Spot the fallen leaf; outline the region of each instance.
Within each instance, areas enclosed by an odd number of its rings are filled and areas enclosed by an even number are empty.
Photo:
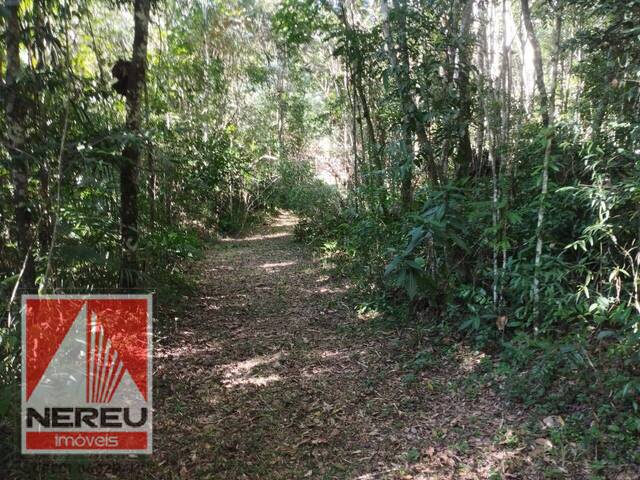
[[[561,416],[549,416],[545,418],[542,421],[544,428],[558,428],[562,427],[566,424]]]
[[[537,445],[539,445],[545,449],[545,450],[549,450],[553,449],[553,445],[551,441],[545,438],[537,438],[535,441]]]
[[[183,465],[180,470],[180,476],[183,478],[188,478],[188,471],[185,465]]]

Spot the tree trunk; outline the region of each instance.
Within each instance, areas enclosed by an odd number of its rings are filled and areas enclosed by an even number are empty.
[[[606,70],[607,72],[603,79],[602,92],[596,103],[596,109],[595,107],[591,128],[592,126],[592,132],[591,141],[594,143],[598,143],[601,139],[601,128],[605,116],[608,100],[608,91],[610,87],[610,84],[613,79],[614,65],[612,49],[610,46],[607,55]]]
[[[137,250],[139,238],[138,225],[138,207],[137,203],[139,186],[138,179],[141,151],[138,137],[134,141],[129,141],[123,150],[123,159],[120,172],[121,204],[121,234],[122,256],[120,278],[120,288],[131,289],[136,287],[138,283],[138,271]],[[149,17],[150,11],[150,0],[135,0],[134,7],[134,35],[131,66],[132,81],[130,82],[126,97],[127,109],[126,127],[130,134],[139,137],[141,129],[141,98],[145,83]]]
[[[39,159],[39,165],[38,174],[40,199],[39,204],[38,231],[39,247],[41,252],[48,252],[52,234],[52,209],[50,194],[50,161],[46,156]],[[46,3],[42,0],[34,0],[33,7],[34,37],[33,47],[36,64],[32,66],[32,73],[36,76],[38,71],[44,71],[47,60],[45,16],[46,12]],[[38,98],[34,105],[32,112],[37,123],[37,128],[46,135],[47,129],[47,115],[45,111],[44,99]]]
[[[393,8],[402,10],[399,20],[399,40],[398,53],[396,50],[391,32],[391,25],[387,0],[381,0],[381,11],[383,23],[383,31],[387,47],[387,52],[391,68],[397,83],[403,112],[403,133],[405,137],[412,136],[415,131],[421,152],[427,165],[427,169],[432,180],[436,182],[441,178],[438,166],[429,153],[429,141],[425,125],[418,117],[418,108],[411,92],[411,88],[408,52],[406,41],[406,5],[401,5],[397,0]],[[405,177],[405,200],[409,200],[409,181],[413,175]],[[411,145],[409,155],[413,158],[413,145]],[[413,160],[410,166],[413,167]]]
[[[499,275],[498,262],[499,231],[498,226],[500,218],[499,202],[500,198],[499,181],[499,170],[497,164],[497,138],[500,136],[496,133],[498,129],[495,117],[496,111],[495,106],[498,102],[495,96],[490,70],[492,62],[489,50],[490,40],[493,36],[493,32],[487,30],[487,26],[491,26],[491,19],[487,19],[487,7],[483,1],[479,7],[480,27],[479,35],[480,61],[479,67],[482,78],[480,97],[481,110],[485,119],[486,127],[485,134],[487,143],[488,159],[491,170],[491,181],[492,193],[491,197],[492,225],[492,297],[494,308],[497,314],[498,306]],[[489,88],[484,88],[485,82]]]
[[[521,5],[523,21],[530,42],[531,42],[534,58],[535,80],[540,100],[541,113],[543,125],[545,128],[549,126],[548,99],[544,79],[544,75],[540,45],[534,29],[529,6],[529,0],[521,0]]]
[[[386,215],[386,194],[384,182],[384,165],[380,143],[378,141],[372,113],[366,91],[362,82],[362,68],[360,48],[357,42],[353,45],[349,41],[349,58],[356,58],[349,62],[350,82],[352,87],[353,101],[352,107],[354,121],[356,117],[356,110],[357,106],[361,107],[367,134],[368,142],[366,142],[363,133],[362,119],[358,114],[362,147],[362,165],[366,161],[365,150],[368,154],[371,168],[378,172],[374,175],[369,175],[369,183],[374,185],[378,190],[378,196],[382,210]],[[347,17],[344,5],[340,2],[340,12],[339,17],[346,31],[351,32],[352,28]],[[356,137],[356,126],[354,122],[354,170],[357,171],[357,149],[355,145]]]
[[[358,186],[358,171],[357,152],[354,148],[354,138],[352,138],[350,129],[353,127],[353,102],[351,94],[351,90],[349,84],[349,66],[346,61],[342,73],[342,87],[348,100],[349,106],[349,113],[343,114],[343,138],[344,160],[347,173],[347,185],[350,191],[355,192]],[[350,167],[350,158],[351,154],[353,158],[353,165]],[[337,90],[338,96],[340,91],[340,87],[338,85]]]
[[[469,127],[472,118],[471,111],[471,100],[469,90],[469,70],[471,63],[472,52],[471,47],[472,43],[466,41],[470,33],[473,9],[473,0],[467,0],[464,8],[461,27],[462,45],[459,50],[459,60],[458,87],[460,102],[459,108],[460,132],[457,155],[458,171],[458,177],[461,178],[468,176],[473,163],[473,153],[469,131]]]
[[[147,156],[147,164],[149,172],[149,176],[147,186],[147,193],[149,204],[149,225],[153,230],[155,227],[156,220],[157,200],[157,176],[154,150],[150,147]]]
[[[554,36],[554,50],[551,62],[552,70],[552,76],[550,90],[550,97],[548,105],[547,118],[548,131],[546,132],[547,138],[543,161],[542,178],[540,201],[538,211],[536,231],[536,244],[534,265],[533,294],[534,318],[538,317],[539,313],[539,272],[541,264],[541,259],[543,247],[543,231],[546,202],[548,190],[549,167],[554,137],[555,94],[557,79],[557,64],[559,55],[562,23],[561,15],[558,11],[556,18]],[[542,77],[542,71],[538,74]]]
[[[40,247],[43,252],[48,251],[52,235],[51,210],[51,202],[49,185],[50,181],[49,161],[43,157],[38,174],[40,187],[40,200],[41,204],[38,234]]]
[[[277,108],[278,150],[278,155],[281,161],[286,158],[285,134],[286,116],[286,107],[284,95],[285,90],[286,62],[286,54],[284,46],[278,46],[277,49],[278,68],[276,85]]]
[[[3,86],[4,82],[3,74],[4,70],[5,56],[5,45],[1,44],[0,45],[0,86]],[[0,15],[0,30],[4,30],[4,17]]]
[[[34,38],[35,47],[36,67],[37,71],[43,69],[46,61],[46,54],[45,39],[46,35],[45,28],[45,19],[44,21],[46,5],[43,0],[34,0],[33,5]]]
[[[5,104],[7,144],[11,158],[11,174],[14,191],[13,200],[15,215],[15,226],[14,237],[17,245],[22,267],[20,286],[26,289],[35,287],[35,271],[32,248],[33,244],[31,221],[31,216],[28,206],[28,188],[29,166],[23,150],[25,142],[24,135],[25,130],[24,123],[26,112],[22,94],[18,82],[19,73],[21,68],[20,55],[20,41],[21,33],[18,11],[18,1],[8,0],[5,5],[6,11],[6,50],[7,54],[6,77],[6,91]]]
[[[519,43],[520,50],[519,79],[519,102],[525,113],[529,113],[529,100],[526,95],[525,84],[526,80],[525,63],[524,58],[527,40],[526,32],[523,32],[523,22],[521,18],[520,24],[520,28],[517,29],[517,36]]]
[[[353,187],[357,190],[360,184],[359,179],[360,174],[357,144],[357,125],[356,112],[357,108],[356,103],[357,102],[356,95],[353,88],[349,89],[349,84],[352,83],[352,69],[349,63],[345,62],[345,86],[350,103],[351,143],[353,158],[353,164],[354,178]],[[358,197],[356,195],[356,203]]]
[[[512,74],[511,59],[511,46],[507,42],[507,0],[502,0],[501,19],[502,43],[502,52],[500,78],[501,124],[500,138],[502,158],[498,181],[500,186],[499,190],[502,207],[499,211],[500,231],[497,235],[502,245],[502,264],[498,280],[499,288],[497,303],[498,310],[500,310],[503,303],[504,277],[507,267],[508,254],[507,249],[508,220],[512,197],[512,183],[513,177],[512,173],[513,167],[511,141],[510,137],[511,125]]]
[[[397,49],[395,48],[390,21],[388,4],[387,0],[382,0],[381,9],[383,20],[383,29],[386,40],[390,64],[395,77],[402,107],[402,131],[405,154],[405,160],[402,167],[401,184],[401,203],[405,209],[410,206],[413,196],[412,187],[415,158],[413,146],[413,137],[416,123],[415,114],[417,110],[415,103],[411,95],[410,78],[409,74],[410,70],[406,36],[406,4],[398,0],[394,0],[394,8],[397,18],[396,26],[398,42]]]

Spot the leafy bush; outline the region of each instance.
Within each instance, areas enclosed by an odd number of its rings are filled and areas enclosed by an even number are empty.
[[[355,191],[343,201],[343,209],[329,215],[319,212],[303,219],[301,237],[320,247],[360,284],[361,290],[387,303],[408,305],[407,309],[394,310],[446,322],[473,343],[497,354],[500,364],[492,373],[508,396],[545,411],[563,415],[586,448],[605,448],[633,458],[632,440],[640,433],[640,346],[638,290],[637,190],[638,164],[619,162],[602,150],[592,153],[592,146],[576,142],[568,125],[561,125],[552,163],[551,192],[546,204],[548,222],[544,234],[545,246],[537,272],[534,263],[537,213],[540,204],[538,176],[529,174],[544,148],[537,128],[524,129],[515,158],[520,170],[511,181],[520,188],[504,203],[495,205],[490,201],[492,185],[488,178],[453,180],[444,184],[424,186],[417,194],[412,209],[401,213],[354,206],[363,194],[371,206],[379,202],[379,196],[367,190]],[[539,304],[534,306],[533,277],[537,274],[540,282]],[[499,212],[497,225],[491,220],[494,207]],[[577,172],[574,177],[565,175],[563,168]],[[611,175],[617,175],[620,181],[612,182]]]

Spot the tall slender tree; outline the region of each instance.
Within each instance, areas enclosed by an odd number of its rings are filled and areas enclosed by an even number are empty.
[[[142,94],[144,89],[146,78],[148,34],[150,10],[150,0],[134,0],[134,35],[132,53],[132,59],[129,65],[128,82],[126,93],[127,114],[126,125],[128,132],[137,138],[129,140],[123,150],[120,172],[121,218],[121,236],[122,254],[120,278],[120,287],[127,289],[135,288],[138,283],[138,270],[137,251],[139,239],[138,222],[138,209],[139,171],[141,156],[140,140],[142,113]]]
[[[410,74],[411,70],[407,40],[407,3],[400,0],[394,0],[393,7],[393,14],[397,17],[397,22],[392,22],[392,17],[387,0],[381,0],[381,8],[382,26],[386,44],[388,59],[397,87],[402,109],[402,128],[407,160],[402,178],[401,195],[403,206],[407,207],[412,199],[413,170],[415,157],[414,152],[413,139],[415,134],[430,175],[433,181],[438,181],[441,176],[441,172],[431,156],[426,154],[429,142],[425,124],[419,117],[417,103],[413,94]],[[397,41],[392,34],[397,29]]]
[[[534,318],[538,317],[539,311],[540,269],[541,265],[543,245],[544,222],[548,190],[550,162],[554,139],[555,94],[557,79],[557,66],[560,48],[562,21],[561,13],[557,12],[554,30],[554,48],[551,60],[552,75],[550,89],[550,94],[548,98],[544,80],[544,74],[539,43],[537,39],[530,16],[528,5],[528,0],[522,0],[522,7],[523,20],[528,32],[529,38],[532,44],[534,52],[534,62],[536,82],[539,90],[543,126],[545,127],[546,142],[541,175],[541,182],[540,201],[538,209],[535,239],[536,243],[534,263],[534,272],[532,289]]]
[[[7,54],[6,69],[6,90],[5,105],[7,146],[11,157],[11,173],[13,188],[13,203],[15,214],[15,228],[14,233],[15,239],[22,264],[20,285],[24,288],[33,288],[35,284],[35,271],[33,253],[33,243],[32,220],[28,202],[28,192],[29,164],[24,150],[26,129],[25,127],[26,105],[19,80],[21,70],[20,49],[20,41],[22,34],[19,15],[19,0],[6,0],[6,50]]]
[[[548,97],[545,84],[541,48],[534,27],[530,11],[529,0],[521,0],[522,17],[527,36],[532,48],[535,74],[535,81],[538,91],[542,121],[545,128],[549,126]]]
[[[459,134],[457,158],[458,168],[458,176],[461,177],[467,176],[472,166],[473,158],[469,128],[472,119],[471,111],[472,105],[472,101],[470,97],[469,72],[471,68],[471,60],[473,52],[472,43],[470,40],[473,17],[473,0],[466,0],[463,10],[460,33],[461,33],[461,44],[459,48],[459,66],[457,84],[458,82],[459,108]]]

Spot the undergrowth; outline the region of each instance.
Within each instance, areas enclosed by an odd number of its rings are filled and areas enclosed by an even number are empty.
[[[538,306],[534,307],[532,288],[533,224],[537,203],[528,189],[535,189],[535,182],[522,178],[522,191],[514,196],[497,244],[486,195],[489,183],[452,182],[441,187],[429,187],[419,192],[412,213],[405,215],[358,206],[358,191],[341,199],[339,208],[317,215],[303,215],[296,231],[297,238],[312,245],[328,265],[355,281],[360,311],[375,328],[427,328],[435,337],[450,337],[490,354],[493,360],[483,364],[479,379],[491,383],[507,399],[533,410],[540,419],[551,416],[560,419],[551,429],[556,455],[566,455],[560,445],[570,445],[574,462],[588,463],[594,479],[613,465],[640,463],[640,452],[637,441],[640,430],[640,334],[634,295],[633,260],[623,252],[635,250],[633,231],[603,215],[601,204],[594,210],[590,190],[574,183],[557,189],[549,206],[550,217],[565,219],[550,229],[540,271],[542,289]],[[433,354],[418,350],[412,363],[414,369],[430,368]],[[627,199],[612,195],[603,200],[609,212],[627,208]],[[497,269],[491,268],[494,249],[497,253]]]

